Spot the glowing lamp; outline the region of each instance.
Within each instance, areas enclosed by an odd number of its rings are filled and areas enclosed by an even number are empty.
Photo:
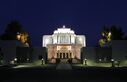
[[[14,58],[14,61],[17,61],[17,58]]]

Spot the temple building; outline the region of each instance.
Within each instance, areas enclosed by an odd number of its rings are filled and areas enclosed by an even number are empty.
[[[102,47],[103,46],[86,46],[86,39],[85,35],[76,35],[74,31],[70,28],[64,26],[54,31],[52,35],[43,35],[42,40],[42,47],[40,47],[36,46],[32,47],[27,44],[27,39],[25,39],[29,36],[25,33],[17,33],[17,40],[0,40],[0,56],[1,56],[0,60],[0,64],[6,65],[9,64],[19,64],[30,63],[33,65],[40,65],[52,63],[54,64],[59,63],[68,63],[81,64],[87,66],[100,66],[104,67],[119,66],[127,66],[127,40],[112,40],[111,45]]]
[[[73,61],[71,62],[76,63],[81,61],[79,61],[81,58],[81,49],[82,47],[86,47],[86,39],[84,35],[76,35],[74,31],[69,28],[66,28],[64,25],[62,28],[58,28],[57,31],[56,29],[52,35],[44,35],[42,39],[43,39],[42,46],[42,47],[46,47],[47,49],[47,59],[49,63],[56,63],[56,60],[59,59],[60,59],[61,62],[65,62],[70,59],[73,59]]]

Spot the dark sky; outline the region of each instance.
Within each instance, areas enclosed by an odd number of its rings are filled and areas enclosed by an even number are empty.
[[[94,46],[98,41],[100,37],[100,33],[104,25],[117,25],[122,27],[123,31],[127,33],[127,0],[0,0],[0,34],[2,34],[3,33],[5,29],[7,24],[12,20],[19,20],[23,27],[29,34],[31,38],[32,44],[35,46],[41,46],[42,38],[43,35],[46,34],[52,34],[54,30],[58,28],[58,27],[62,27],[62,25],[67,25],[65,26],[69,27],[74,30],[76,34],[81,34],[86,35],[87,42],[87,46]]]

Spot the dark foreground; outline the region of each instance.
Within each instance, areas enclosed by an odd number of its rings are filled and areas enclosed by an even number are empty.
[[[85,68],[77,67],[72,67],[72,69],[70,70],[58,70],[54,69],[57,67],[53,66],[55,67],[46,68],[40,67],[34,67],[30,68],[32,67],[26,68],[16,68],[4,67],[0,67],[0,73],[2,76],[0,78],[0,82],[127,82],[127,69],[126,67],[118,68],[110,68],[94,67],[83,67]]]

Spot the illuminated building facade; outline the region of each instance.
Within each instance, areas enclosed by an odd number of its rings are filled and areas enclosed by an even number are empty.
[[[27,44],[28,42],[28,35],[25,33],[17,33],[17,40],[0,40],[0,54],[2,54],[3,55],[1,60],[0,61],[1,64],[13,64],[30,63],[34,65],[42,65],[42,60],[43,62],[43,64],[53,63],[57,63],[57,61],[64,62],[62,63],[71,62],[67,60],[71,60],[72,63],[81,63],[86,66],[101,66],[105,67],[118,66],[118,62],[119,64],[119,66],[127,66],[127,40],[112,40],[110,47],[108,46],[100,47],[89,47],[87,46],[86,48],[86,39],[84,35],[76,35],[74,31],[69,28],[67,28],[64,26],[61,28],[56,29],[52,35],[44,35],[42,39],[42,47],[32,47]],[[111,34],[109,31],[108,36],[107,40],[110,41],[110,37],[109,37]],[[103,46],[103,44],[101,45]]]
[[[80,51],[81,53],[80,49],[83,47],[86,47],[86,40],[84,35],[76,35],[74,31],[69,28],[66,28],[64,25],[62,28],[58,28],[58,29],[54,31],[53,35],[44,35],[42,39],[43,39],[43,41],[42,46],[47,48],[48,54],[47,53],[47,58],[49,63],[55,63],[56,61],[56,59],[60,59],[61,61],[62,63],[62,61],[65,62],[69,59],[73,59],[72,63],[76,63],[81,61],[78,61],[81,59],[81,55]]]

